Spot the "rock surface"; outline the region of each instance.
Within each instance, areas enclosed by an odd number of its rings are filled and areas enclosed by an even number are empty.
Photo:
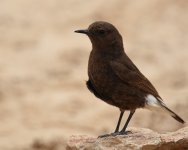
[[[188,150],[188,127],[185,127],[175,132],[171,132],[164,134],[160,134],[149,129],[133,128],[130,129],[131,133],[127,135],[123,135],[114,137],[110,136],[105,138],[98,138],[91,137],[84,135],[71,136],[70,140],[68,141],[66,149],[69,150],[126,150],[160,150]]]

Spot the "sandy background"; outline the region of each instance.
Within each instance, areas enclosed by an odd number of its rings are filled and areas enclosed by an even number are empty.
[[[125,0],[97,0],[93,1],[81,0],[13,0],[1,0],[0,5],[0,117],[0,150],[45,149],[55,149],[60,145],[64,145],[71,134],[86,134],[91,136],[95,136],[114,131],[120,111],[116,108],[108,105],[94,97],[86,88],[85,83],[87,79],[87,62],[91,47],[89,39],[85,36],[73,33],[74,30],[85,28],[91,23],[97,20],[104,20],[113,23],[120,31],[124,39],[124,45],[127,53],[134,62],[156,87],[168,106],[186,120],[188,120],[188,29],[188,2],[185,0],[131,0],[133,1]],[[137,110],[137,111],[129,126],[149,128],[159,132],[165,132],[174,131],[183,126],[170,117],[162,115],[145,110]]]

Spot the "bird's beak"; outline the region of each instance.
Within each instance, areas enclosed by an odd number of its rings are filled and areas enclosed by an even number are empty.
[[[83,30],[79,30],[73,31],[77,33],[88,34],[89,33],[87,29],[81,29]]]

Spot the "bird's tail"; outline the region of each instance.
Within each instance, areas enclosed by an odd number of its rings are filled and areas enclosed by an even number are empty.
[[[181,123],[185,123],[185,121],[175,113],[167,107],[161,98],[157,97],[157,98],[152,95],[148,95],[146,98],[146,103],[145,108],[156,111],[165,113],[170,115],[179,122]]]
[[[179,116],[167,107],[164,105],[162,105],[163,109],[175,119],[179,122],[183,124],[184,123],[186,122]]]

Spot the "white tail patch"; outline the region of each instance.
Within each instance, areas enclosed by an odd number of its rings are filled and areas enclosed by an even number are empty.
[[[171,110],[166,106],[161,98],[157,97],[157,98],[150,94],[149,93],[146,97],[146,101],[145,108],[150,109],[148,110],[156,111],[171,115],[172,117],[181,123],[185,123],[185,121]]]
[[[162,100],[162,99],[154,97],[153,95],[149,94],[146,96],[146,101],[145,108],[151,110],[152,111],[156,111],[170,114],[171,116],[171,113],[165,109],[167,108],[163,107],[166,106]]]

